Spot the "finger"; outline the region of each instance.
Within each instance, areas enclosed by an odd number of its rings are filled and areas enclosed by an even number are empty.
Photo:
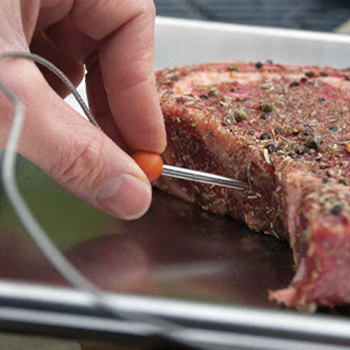
[[[85,80],[86,84],[86,91],[89,103],[90,109],[99,124],[109,137],[125,151],[130,153],[130,150],[125,143],[122,138],[119,132],[109,109],[106,92],[104,88],[104,84],[99,64],[95,64],[92,69],[90,69],[86,76]]]
[[[81,64],[85,64],[88,57],[93,53],[98,50],[101,44],[100,42],[93,39],[85,34],[81,31],[74,25],[69,17],[65,17],[60,21],[50,26],[45,32],[46,36],[50,38],[50,39],[61,52],[74,61]]]
[[[45,34],[41,34],[41,35],[34,37],[32,41],[30,46],[31,52],[35,53],[45,58],[51,62],[64,72],[70,80],[75,86],[79,85],[83,79],[85,72],[84,66],[80,64],[68,57],[57,48],[54,44]],[[64,83],[54,74],[50,71],[44,67],[39,65],[39,68],[50,85],[60,96],[64,98],[70,94],[70,91]]]
[[[44,36],[45,42],[35,42],[35,52],[43,53],[42,44],[46,45],[47,40],[57,49],[59,49],[59,57],[69,58],[72,62],[78,62],[82,64],[86,63],[88,69],[88,73],[86,77],[87,85],[87,92],[90,110],[101,127],[109,137],[121,147],[125,151],[130,152],[119,133],[114,120],[109,109],[108,102],[100,67],[98,60],[98,49],[100,43],[90,38],[75,27],[71,20],[67,16],[63,20],[51,26],[45,31],[45,35],[40,35],[40,39]],[[68,69],[64,70],[60,59],[57,63],[55,55],[50,55],[51,61],[60,67],[66,74]],[[44,57],[49,56],[45,54]]]
[[[104,134],[83,118],[65,103],[49,86],[33,63],[22,59],[9,59],[0,66],[0,74],[7,83],[20,96],[26,107],[26,119],[19,147],[19,152],[40,167],[54,179],[72,193],[97,208],[117,217],[128,219],[133,219],[142,215],[149,208],[151,197],[151,188],[147,178],[132,159]],[[2,125],[1,132],[8,132],[13,107],[2,96],[0,100],[4,114],[8,117],[1,120]]]
[[[91,0],[80,1],[76,0],[71,13],[72,20],[77,27],[87,35],[99,41],[103,40],[104,42],[100,49],[100,63],[104,84],[106,88],[109,106],[119,131],[127,145],[132,149],[139,149],[162,152],[165,146],[165,130],[153,73],[153,49],[154,45],[153,30],[155,12],[153,2],[143,0],[121,1],[106,1],[97,3]],[[93,25],[100,22],[99,26]]]

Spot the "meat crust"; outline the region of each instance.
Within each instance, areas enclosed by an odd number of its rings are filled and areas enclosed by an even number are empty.
[[[204,208],[245,222],[251,229],[288,240],[293,251],[297,271],[293,280],[287,289],[271,292],[271,297],[287,306],[310,310],[314,310],[320,305],[332,306],[350,303],[350,204],[350,78],[350,71],[319,67],[235,62],[225,62],[170,68],[155,73],[167,130],[168,146],[163,156],[165,163],[223,175],[246,181],[250,184],[250,190],[240,191],[174,179],[160,178],[156,185],[162,189]]]

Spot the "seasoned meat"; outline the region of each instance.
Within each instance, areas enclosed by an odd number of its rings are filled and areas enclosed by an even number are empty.
[[[320,305],[332,306],[350,303],[350,159],[350,71],[304,66],[233,62],[206,64],[165,69],[156,73],[158,87],[167,130],[168,146],[163,156],[166,163],[179,166],[223,175],[248,182],[251,188],[245,192],[174,179],[160,178],[157,183],[158,187],[204,208],[245,222],[251,229],[288,240],[293,251],[297,272],[288,289],[272,292],[271,297],[289,306],[311,310]]]

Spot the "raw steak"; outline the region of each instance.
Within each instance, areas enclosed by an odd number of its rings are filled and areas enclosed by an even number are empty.
[[[246,181],[251,185],[249,190],[241,191],[167,178],[158,179],[157,186],[190,202],[198,204],[204,208],[245,222],[252,230],[264,232],[289,241],[293,251],[296,268],[296,275],[288,288],[271,292],[271,297],[288,306],[313,311],[320,305],[332,306],[350,303],[350,109],[350,71],[304,66],[233,62],[206,64],[165,69],[156,73],[158,87],[167,130],[168,146],[164,156],[165,163],[219,174]]]

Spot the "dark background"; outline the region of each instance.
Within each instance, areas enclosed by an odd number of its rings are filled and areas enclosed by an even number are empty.
[[[350,18],[350,0],[240,0],[155,0],[157,11],[157,15],[190,19],[197,19],[230,23],[253,25],[286,28],[307,30],[329,32],[333,31]]]

